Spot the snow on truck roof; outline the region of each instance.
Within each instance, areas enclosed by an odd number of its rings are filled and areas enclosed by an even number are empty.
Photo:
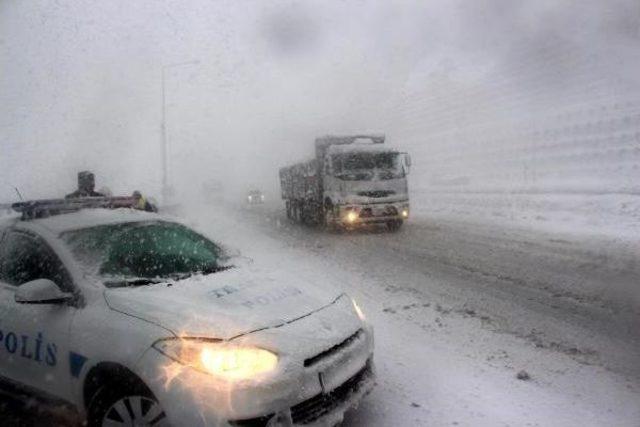
[[[366,139],[373,143],[384,143],[386,138],[385,134],[381,133],[370,133],[368,134],[338,135],[326,135],[316,138],[316,145],[331,145],[336,144],[340,145],[353,143],[353,141],[358,140]]]
[[[383,144],[363,143],[356,143],[341,145],[332,145],[327,148],[327,152],[333,154],[355,152],[399,152],[398,149]]]

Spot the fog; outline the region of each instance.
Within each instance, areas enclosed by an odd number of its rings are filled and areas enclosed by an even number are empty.
[[[52,425],[56,416],[78,415],[83,426],[137,417],[135,423],[268,425],[292,422],[350,426],[443,425],[640,426],[640,5],[637,0],[0,0],[0,378],[12,383],[0,401],[1,425]],[[127,196],[138,190],[151,202],[131,198],[123,203],[136,209],[81,209],[76,203],[19,205],[10,213],[7,204],[23,199],[58,198],[76,190],[78,171],[94,171],[97,190]],[[318,135],[380,133],[400,152],[332,146],[319,179],[308,179],[299,167],[284,169],[281,192],[278,169],[311,158]],[[22,391],[45,391],[47,399],[29,399],[23,410],[5,399],[26,396]],[[51,414],[38,401],[56,403]]]
[[[640,5],[636,0],[515,2],[509,1],[314,1],[310,2],[212,1],[37,1],[1,0],[0,11],[0,202],[16,200],[15,187],[27,198],[53,197],[73,190],[77,170],[90,169],[96,173],[97,187],[108,186],[113,192],[129,194],[134,188],[159,198],[162,179],[162,71],[164,66],[166,89],[166,125],[169,150],[169,182],[178,194],[197,195],[204,180],[218,180],[237,193],[253,185],[277,192],[277,167],[311,154],[313,138],[319,134],[364,131],[386,132],[390,141],[413,152],[418,173],[429,158],[434,135],[488,125],[511,130],[505,123],[538,116],[551,109],[638,101],[640,54]],[[413,179],[428,179],[426,170]],[[457,151],[455,138],[446,144]]]

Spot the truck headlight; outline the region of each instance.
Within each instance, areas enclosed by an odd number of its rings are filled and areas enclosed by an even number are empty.
[[[408,209],[403,209],[402,212],[402,217],[404,218],[408,218],[409,214],[409,213]]]
[[[157,350],[180,363],[209,374],[231,381],[255,378],[260,375],[274,370],[278,361],[277,355],[267,350],[255,347],[239,346],[227,343],[209,341],[200,339],[179,338],[158,341],[153,346]]]
[[[346,215],[346,220],[351,223],[355,222],[358,218],[358,214],[355,211],[351,210]]]

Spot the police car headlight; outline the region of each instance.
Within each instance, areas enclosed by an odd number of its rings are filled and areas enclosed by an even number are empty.
[[[183,364],[206,373],[228,380],[239,380],[255,378],[274,370],[278,361],[277,355],[267,350],[255,347],[239,346],[227,343],[215,342],[198,339],[172,339],[160,341],[153,345],[158,351]]]

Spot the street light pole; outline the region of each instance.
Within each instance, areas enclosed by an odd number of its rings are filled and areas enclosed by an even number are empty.
[[[168,181],[168,166],[169,150],[167,133],[166,114],[166,69],[189,65],[199,64],[199,60],[192,60],[183,62],[164,65],[161,68],[161,79],[162,101],[161,133],[162,153],[162,195],[163,203],[166,204],[171,192]]]
[[[165,83],[165,65],[162,68],[162,119],[161,123],[162,153],[162,199],[164,204],[167,204],[167,200],[169,195],[168,182],[168,151],[166,129],[166,106]]]

